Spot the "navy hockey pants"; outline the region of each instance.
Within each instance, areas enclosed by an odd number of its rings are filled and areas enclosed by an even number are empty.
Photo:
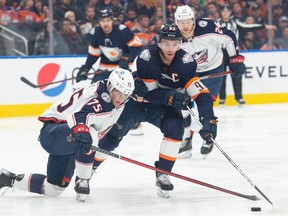
[[[42,146],[49,154],[47,166],[47,180],[49,183],[57,185],[61,187],[67,187],[74,173],[75,165],[75,150],[73,149],[73,145],[70,134],[71,134],[71,130],[66,123],[58,123],[60,124],[52,123],[45,123],[40,132],[39,140]]]

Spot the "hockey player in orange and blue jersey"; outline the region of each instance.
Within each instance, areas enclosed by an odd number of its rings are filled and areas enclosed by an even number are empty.
[[[136,122],[148,122],[159,128],[163,134],[158,160],[155,162],[155,166],[166,171],[171,171],[176,160],[184,132],[183,119],[181,111],[191,104],[191,97],[195,100],[198,106],[200,119],[203,125],[203,129],[200,133],[204,140],[210,141],[212,137],[215,138],[217,130],[217,117],[214,116],[213,107],[213,101],[210,92],[197,76],[196,71],[197,64],[193,57],[180,48],[181,38],[181,34],[177,26],[171,25],[164,25],[160,31],[158,44],[142,51],[136,60],[137,74],[142,81],[142,91],[138,89],[139,95],[133,99],[129,100],[116,124],[112,128],[99,143],[99,147],[112,152],[119,144],[122,139]],[[174,186],[170,181],[168,175],[156,172],[156,184],[158,191],[158,195],[162,197],[169,197],[169,191],[173,190]],[[109,156],[102,153],[102,157],[95,157],[94,162],[94,170]],[[136,90],[138,88],[135,81]]]
[[[142,47],[142,43],[140,39],[126,26],[122,24],[113,24],[113,13],[111,9],[104,9],[99,12],[99,22],[100,26],[96,27],[91,31],[91,35],[90,42],[88,50],[88,56],[84,65],[81,66],[78,73],[76,78],[76,82],[87,79],[87,74],[88,72],[100,57],[100,62],[98,70],[103,71],[108,71],[108,73],[102,73],[94,76],[92,82],[107,78],[112,70],[120,67],[124,69],[129,69],[129,66],[131,66],[135,57],[141,52]]]

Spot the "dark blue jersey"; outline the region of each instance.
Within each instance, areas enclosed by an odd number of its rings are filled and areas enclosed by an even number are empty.
[[[166,104],[166,97],[167,89],[174,89],[190,96],[195,100],[198,106],[201,110],[199,112],[200,116],[209,115],[213,115],[213,104],[211,96],[209,91],[205,85],[200,81],[196,73],[197,64],[193,57],[183,50],[181,49],[177,51],[174,58],[172,62],[169,66],[163,64],[159,52],[158,46],[153,46],[141,52],[136,61],[137,71],[138,76],[143,80],[149,90],[149,94],[145,98],[146,101],[156,104]]]
[[[121,25],[113,25],[113,28],[110,34],[105,34],[100,26],[97,27],[91,31],[91,37],[88,52],[88,57],[85,64],[85,68],[91,68],[94,63],[96,62],[99,57],[101,57],[101,61],[98,69],[106,69],[111,70],[115,68],[115,64],[117,66],[122,55],[129,55],[130,62],[133,62],[134,58],[140,53],[142,46],[141,40],[133,33],[132,33],[130,29],[124,25],[120,24]]]

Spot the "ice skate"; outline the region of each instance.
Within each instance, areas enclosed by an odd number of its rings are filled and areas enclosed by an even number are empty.
[[[91,194],[90,193],[89,179],[82,179],[77,176],[76,177],[75,181],[75,185],[74,189],[77,194],[76,199],[77,200],[83,202],[85,202],[87,195]]]
[[[220,99],[219,102],[219,107],[224,107],[225,101],[224,99]]]
[[[201,148],[201,152],[203,159],[207,158],[212,151],[214,146],[214,144],[211,140],[211,142],[203,141],[202,147]]]
[[[12,188],[16,179],[16,181],[21,181],[23,179],[24,175],[25,174],[20,174],[18,175],[8,171],[8,170],[2,168],[0,172],[0,190],[5,187],[10,188]],[[1,194],[2,195],[8,190],[4,190]]]
[[[138,123],[134,125],[130,130],[129,134],[133,136],[139,136],[144,134],[143,127],[141,123]]]
[[[242,99],[238,99],[240,100],[237,100],[238,107],[242,108],[245,107],[245,101]]]
[[[185,139],[185,140],[181,142],[179,151],[178,156],[177,158],[180,159],[191,158],[192,154],[191,152],[192,150],[192,136],[189,136],[191,137]]]
[[[156,172],[156,181],[157,191],[157,195],[164,198],[169,198],[170,196],[169,191],[172,191],[174,188],[173,184],[170,181],[170,179],[168,175],[167,174],[163,174],[158,172]]]

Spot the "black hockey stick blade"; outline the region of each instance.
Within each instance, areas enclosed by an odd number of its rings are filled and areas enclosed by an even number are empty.
[[[60,83],[71,80],[72,79],[74,78],[70,78],[66,79],[53,82],[47,83],[46,83],[39,85],[34,84],[28,80],[24,77],[20,77],[20,80],[26,84],[33,88],[39,88],[50,85]]]
[[[128,158],[112,152],[105,150],[95,146],[93,146],[90,148],[94,151],[98,151],[118,159],[123,160],[130,163],[143,167],[172,176],[180,179],[210,188],[232,195],[255,201],[259,200],[259,198],[257,196],[253,195],[247,195],[236,192],[223,188],[207,183],[194,179],[181,175],[171,172],[163,170],[135,160]]]

